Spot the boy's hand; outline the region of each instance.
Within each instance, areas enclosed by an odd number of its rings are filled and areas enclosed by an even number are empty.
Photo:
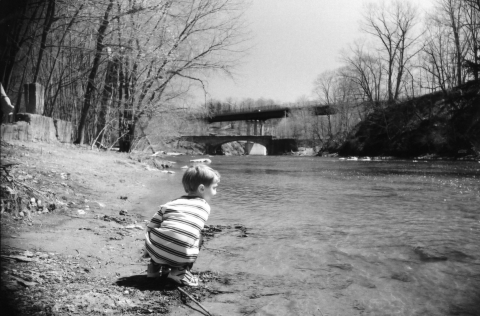
[[[141,257],[141,258],[145,259],[150,258],[150,256],[148,252],[147,252],[145,248],[143,249],[143,253]]]

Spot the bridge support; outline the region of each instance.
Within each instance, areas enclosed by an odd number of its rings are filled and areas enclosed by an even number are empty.
[[[247,127],[247,136],[252,136],[250,135],[257,136],[264,136],[265,134],[265,120],[248,120],[246,121]],[[252,132],[252,122],[253,124],[253,135]]]
[[[193,142],[206,145],[205,146],[206,153],[211,154],[221,154],[221,145],[230,142],[237,141],[247,141],[247,154],[256,143],[265,146],[267,150],[267,155],[280,155],[294,151],[298,151],[298,147],[295,139],[276,139],[271,136],[184,136],[180,138],[185,141]]]

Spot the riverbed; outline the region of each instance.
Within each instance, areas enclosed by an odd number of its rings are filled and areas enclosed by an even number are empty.
[[[209,306],[226,314],[263,315],[480,315],[480,164],[476,162],[422,161],[391,160],[387,161],[344,161],[334,158],[275,156],[213,156],[211,166],[222,174],[217,197],[211,202],[212,210],[208,225],[243,225],[248,228],[246,237],[217,234],[217,238],[208,241],[193,269],[214,271],[230,275],[229,288],[237,294],[219,294]],[[151,179],[149,186],[154,193],[148,199],[144,217],[150,217],[157,205],[176,197],[183,192],[181,185],[182,166],[187,165],[192,157],[176,157],[175,175]]]

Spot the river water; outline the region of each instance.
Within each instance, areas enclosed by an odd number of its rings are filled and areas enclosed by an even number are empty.
[[[248,228],[248,237],[234,239],[222,248],[232,255],[204,263],[200,253],[199,264],[211,270],[243,276],[243,289],[250,292],[261,286],[264,300],[275,304],[250,310],[253,315],[480,315],[480,162],[412,161],[342,161],[335,158],[276,156],[214,156],[210,165],[221,173],[221,181],[217,195],[211,203],[212,211],[208,224],[242,224]],[[177,174],[155,180],[165,189],[154,198],[160,203],[182,194],[180,167],[187,164],[190,157],[175,157]],[[221,246],[212,239],[210,246]]]

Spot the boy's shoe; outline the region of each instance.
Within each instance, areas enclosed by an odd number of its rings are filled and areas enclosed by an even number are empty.
[[[160,272],[161,266],[152,262],[148,264],[147,269],[147,278],[155,278],[160,277]]]
[[[177,267],[173,267],[170,272],[168,276],[169,279],[171,279],[177,283],[181,285],[189,286],[194,287],[198,287],[199,283],[198,278],[192,275],[192,274],[188,269],[181,267],[183,268]]]

